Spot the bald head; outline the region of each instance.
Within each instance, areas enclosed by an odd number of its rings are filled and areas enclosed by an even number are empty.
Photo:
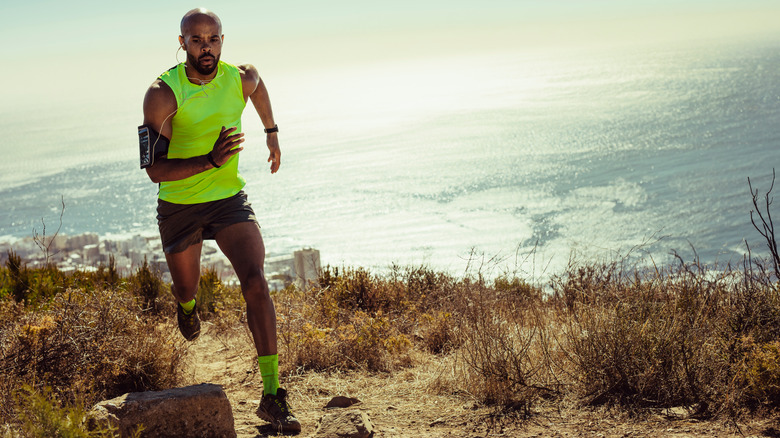
[[[202,8],[198,8],[187,12],[181,20],[181,33],[179,40],[181,47],[187,54],[187,64],[190,69],[187,74],[193,74],[192,69],[204,77],[198,79],[211,79],[215,73],[220,58],[223,39],[221,22],[217,15],[210,11]]]
[[[215,13],[204,8],[197,8],[189,11],[185,14],[181,21],[180,26],[181,35],[185,36],[192,33],[191,32],[192,27],[197,24],[207,22],[210,24],[216,24],[221,35],[222,31],[221,21]]]

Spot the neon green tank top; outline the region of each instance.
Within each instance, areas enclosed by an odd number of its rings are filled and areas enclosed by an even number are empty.
[[[240,73],[236,66],[220,61],[215,78],[209,84],[199,85],[191,83],[186,75],[185,64],[181,63],[159,76],[174,92],[177,102],[177,111],[172,119],[172,134],[167,158],[188,158],[207,154],[212,149],[220,133],[221,127],[238,127],[237,132],[241,132],[241,116],[246,104],[244,99]],[[160,183],[159,198],[165,201],[178,204],[193,204],[213,201],[228,198],[238,193],[245,186],[245,180],[238,172],[239,153],[219,168],[210,169],[182,180],[165,182]]]

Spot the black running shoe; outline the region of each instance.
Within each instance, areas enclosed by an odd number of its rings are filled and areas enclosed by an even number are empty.
[[[287,394],[283,388],[278,388],[276,396],[268,394],[264,395],[256,411],[256,415],[260,418],[271,423],[272,427],[279,432],[299,434],[301,430],[301,425],[295,416],[291,413],[289,405],[286,400]]]
[[[197,311],[197,307],[193,308],[192,312],[188,315],[186,315],[180,303],[177,306],[177,320],[179,329],[182,335],[189,341],[195,340],[199,335],[201,326]]]

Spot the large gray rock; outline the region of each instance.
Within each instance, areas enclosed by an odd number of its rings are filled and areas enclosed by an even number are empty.
[[[131,436],[140,424],[144,426],[143,437],[236,437],[232,409],[225,393],[219,385],[209,384],[198,385],[161,391],[133,393],[129,393],[116,398],[98,403],[89,413],[90,425],[104,425],[108,423],[118,428],[122,437]]]
[[[368,438],[373,436],[373,426],[367,414],[357,410],[348,410],[325,415],[321,418],[319,426],[314,436],[316,438]]]

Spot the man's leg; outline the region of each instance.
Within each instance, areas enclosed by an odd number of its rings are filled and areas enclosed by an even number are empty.
[[[182,252],[169,254],[165,254],[168,266],[173,282],[172,293],[179,303],[185,303],[194,299],[197,293],[200,277],[200,262],[202,242],[190,246]]]
[[[242,293],[247,304],[247,318],[249,329],[252,334],[257,353],[259,357],[277,354],[276,313],[263,272],[265,250],[261,234],[258,225],[253,222],[241,222],[227,227],[219,231],[215,237],[220,248],[229,260],[240,281]]]
[[[172,292],[177,301],[177,321],[181,334],[189,341],[195,340],[200,335],[200,322],[195,305],[195,298],[198,288],[200,276],[200,259],[202,243],[198,243],[190,246],[182,252],[166,254],[166,258],[173,282]]]
[[[263,380],[263,397],[257,409],[257,415],[281,432],[301,432],[301,424],[290,411],[290,406],[287,402],[287,391],[279,387],[278,357],[276,347],[276,313],[263,270],[265,259],[265,248],[259,228],[255,222],[241,222],[222,229],[216,234],[217,243],[232,264],[241,285],[241,291],[246,302],[246,317],[255,342],[258,362]]]
[[[218,245],[231,262],[240,281],[242,292],[246,302],[248,324],[254,340],[264,386],[263,397],[256,412],[259,417],[269,422],[280,431],[297,433],[301,431],[300,423],[291,412],[287,400],[287,393],[283,388],[279,388],[276,321],[276,313],[263,272],[265,251],[259,227],[255,222],[243,222],[227,226],[215,235]]]

